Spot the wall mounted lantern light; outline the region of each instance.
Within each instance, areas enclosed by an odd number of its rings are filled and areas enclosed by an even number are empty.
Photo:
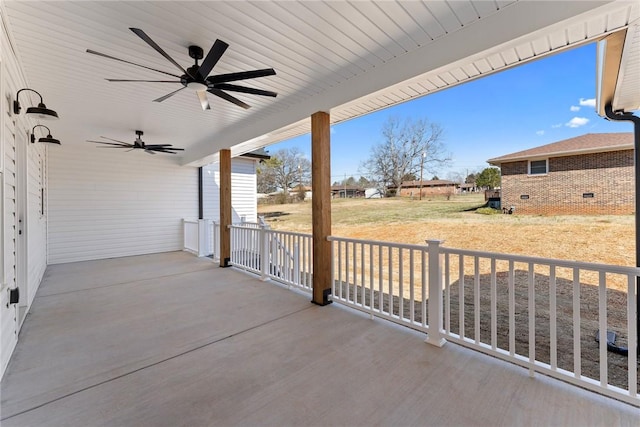
[[[35,143],[36,139],[34,132],[36,127],[43,127],[47,129],[48,133],[46,137],[42,137],[38,139],[38,142],[49,143],[51,143],[61,145],[61,143],[59,140],[52,137],[50,129],[46,126],[42,125],[37,125],[33,127],[31,134],[31,143]]]
[[[33,117],[40,119],[49,120],[56,120],[59,118],[57,112],[53,110],[47,108],[43,101],[42,96],[36,91],[32,89],[27,88],[23,88],[17,92],[16,97],[13,104],[13,110],[15,114],[20,114],[21,107],[18,99],[20,92],[25,91],[31,91],[37,94],[40,98],[40,102],[37,107],[31,107],[27,108],[26,113]]]

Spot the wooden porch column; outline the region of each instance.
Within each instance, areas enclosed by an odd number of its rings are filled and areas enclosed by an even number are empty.
[[[311,117],[312,169],[312,183],[313,195],[312,199],[313,255],[313,297],[312,302],[319,305],[326,305],[330,303],[329,297],[331,293],[331,245],[327,238],[331,233],[331,201],[330,146],[330,115],[325,112],[316,112]]]
[[[220,197],[219,199],[220,205],[219,209],[220,213],[220,267],[230,267],[231,245],[231,235],[229,227],[232,223],[231,188],[231,152],[228,148],[219,151],[220,168],[219,166],[220,186]]]

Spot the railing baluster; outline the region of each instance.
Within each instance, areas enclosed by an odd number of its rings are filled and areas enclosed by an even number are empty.
[[[464,302],[465,298],[464,291],[464,256],[459,254],[459,278],[458,282],[459,294],[459,333],[461,338],[464,338],[466,336],[465,329],[465,319]]]
[[[357,254],[357,244],[353,243],[352,251],[353,263],[352,269],[353,285],[353,300],[354,304],[358,304],[358,287],[357,289],[358,282],[357,271],[358,273]]]
[[[398,315],[401,320],[404,320],[404,282],[403,253],[403,249],[398,249],[399,264],[398,273],[398,290],[399,294],[398,298],[399,300],[398,307],[399,305],[398,311]]]
[[[378,266],[379,264],[378,273],[378,308],[380,313],[383,313],[383,247],[380,243],[378,246]]]
[[[535,356],[535,294],[535,281],[534,264],[529,262],[528,275],[528,306],[529,322],[528,326],[529,332],[529,341],[528,345],[529,351],[529,374],[532,378],[535,372],[534,368]]]
[[[599,349],[600,381],[601,387],[606,387],[608,380],[607,336],[607,299],[606,276],[604,271],[599,271],[599,281],[598,285],[599,293],[599,299],[598,303],[599,309],[599,332],[600,336]]]
[[[345,268],[346,290],[346,301],[349,302],[351,301],[350,296],[351,292],[350,291],[351,284],[349,282],[349,276],[350,278],[349,269],[349,242],[345,242]]]
[[[515,268],[513,260],[509,260],[508,282],[509,294],[509,353],[511,357],[515,356],[516,347],[515,346],[515,272],[514,268]]]
[[[479,257],[475,255],[474,260],[474,321],[474,335],[475,343],[479,345],[480,339],[480,280]]]
[[[336,245],[340,245],[340,242],[330,241],[331,249],[331,289],[333,297],[333,299],[337,300],[336,293],[336,276],[335,267],[336,269],[335,249]]]
[[[295,285],[299,285],[300,283],[300,269],[299,265],[300,261],[299,248],[299,244],[297,241],[295,244],[294,242],[293,274],[293,280],[292,280]]]
[[[342,287],[342,261],[343,257],[342,254],[342,250],[343,242],[338,241],[337,243],[338,249],[338,275],[339,291],[338,295],[341,300],[343,298]],[[335,294],[334,292],[334,296],[335,298]]]
[[[390,246],[388,246],[389,256],[389,278],[388,301],[388,311],[390,315],[394,315],[393,302],[394,302],[393,297],[393,248]]]
[[[497,345],[497,290],[496,263],[496,259],[492,257],[491,260],[491,287],[490,292],[491,314],[491,348],[496,351]]]
[[[360,248],[361,248],[360,255],[361,277],[360,281],[361,287],[360,293],[361,297],[361,304],[363,308],[366,306],[365,293],[366,295],[366,286],[365,263],[365,258],[364,254],[365,250],[365,245],[361,243]]]
[[[636,276],[628,275],[627,295],[627,320],[628,342],[628,392],[631,397],[637,397],[638,390],[637,385],[638,376],[637,351],[638,346],[637,335],[637,319],[635,315],[639,309],[636,305],[636,288],[637,280]]]
[[[369,296],[370,314],[372,320],[374,317],[374,276],[373,259],[374,261],[373,252],[373,245],[370,244],[368,247],[369,249]]]
[[[574,372],[575,378],[581,378],[581,310],[580,305],[581,295],[581,291],[579,279],[580,276],[578,268],[573,268],[573,327],[574,335],[573,333],[574,359]]]
[[[557,370],[557,296],[556,269],[553,264],[550,268],[549,291],[550,328],[550,364],[552,370]]]
[[[445,257],[445,305],[444,309],[445,317],[445,330],[448,335],[451,331],[451,321],[450,316],[451,312],[450,307],[450,287],[451,283],[450,272],[450,254],[446,252]],[[425,254],[423,250],[422,254],[423,272],[422,288],[423,302],[423,312],[422,314],[424,323],[425,314],[424,310],[425,304],[425,292],[424,288],[425,284]]]
[[[415,288],[414,263],[414,250],[410,248],[409,252],[410,260],[410,277],[409,281],[410,285],[410,314],[409,319],[412,324],[415,322],[414,304],[415,302],[415,293],[414,286]]]

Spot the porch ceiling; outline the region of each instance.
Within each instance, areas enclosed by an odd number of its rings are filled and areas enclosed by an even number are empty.
[[[134,140],[134,129],[142,129],[149,144],[171,143],[186,149],[181,162],[197,166],[217,159],[218,150],[230,147],[235,155],[309,132],[311,113],[330,110],[332,123],[340,122],[602,37],[639,20],[640,6],[637,1],[568,1],[546,2],[529,1],[327,2],[22,2],[2,2],[3,16],[28,85],[42,94],[48,107],[57,110],[62,119],[51,126],[55,136],[63,141],[62,150],[102,135],[124,140]],[[171,91],[170,85],[155,83],[109,83],[104,78],[162,79],[161,74],[85,53],[86,48],[169,72],[177,71],[164,59],[127,29],[140,27],[182,66],[192,65],[186,47],[195,43],[207,51],[217,37],[231,45],[214,69],[214,74],[273,67],[278,76],[257,79],[246,84],[278,92],[278,98],[237,95],[253,107],[247,111],[211,96],[212,111],[202,111],[195,94],[185,91],[160,104],[151,101]],[[637,37],[628,43],[640,44]]]

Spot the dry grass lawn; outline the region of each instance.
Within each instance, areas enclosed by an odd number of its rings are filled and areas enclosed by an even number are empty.
[[[475,250],[627,266],[635,265],[635,228],[633,216],[573,216],[485,215],[476,213],[475,209],[485,203],[482,195],[456,196],[450,200],[440,199],[337,199],[332,202],[332,234],[336,236],[423,245],[426,239],[445,240],[444,245],[453,248]],[[598,325],[597,320],[598,295],[596,275],[585,274],[580,276],[581,288],[582,324],[582,374],[599,379],[598,345],[592,337]],[[558,313],[558,362],[560,367],[570,370],[573,357],[573,327],[571,319],[571,272],[558,270],[558,307],[568,313]],[[274,229],[311,233],[311,203],[307,202],[285,205],[260,205],[259,212]],[[548,270],[536,273],[536,350],[542,360],[549,361]],[[608,325],[620,333],[619,343],[625,344],[626,306],[626,281],[607,281],[608,289]],[[517,352],[526,356],[528,345],[528,322],[525,285],[519,298],[525,306],[519,306],[516,320]],[[626,357],[608,353],[609,383],[626,388],[627,381]],[[483,284],[481,302],[484,312],[481,319],[481,336],[487,337],[491,317],[487,313],[489,297],[488,287]],[[466,324],[467,336],[473,336],[473,297],[470,293],[465,300]],[[504,318],[499,321],[498,338],[502,346],[506,345],[508,319]],[[452,331],[459,332],[457,302],[452,306]],[[506,306],[507,290],[498,294],[498,306]],[[465,283],[473,283],[473,271],[465,269]],[[457,282],[452,284],[452,302],[457,301]],[[506,272],[499,273],[499,286],[505,286]],[[482,271],[483,281],[488,283],[487,271]],[[472,291],[472,286],[465,285],[465,294]]]
[[[416,244],[423,244],[426,239],[444,240],[447,247],[562,259],[628,266],[635,265],[634,216],[560,216],[482,215],[474,212],[475,208],[484,204],[483,197],[478,195],[457,196],[449,201],[442,199],[413,200],[409,199],[337,199],[332,202],[332,234],[337,236]],[[264,215],[273,229],[311,233],[311,202],[307,202],[285,205],[259,205],[259,215]]]

